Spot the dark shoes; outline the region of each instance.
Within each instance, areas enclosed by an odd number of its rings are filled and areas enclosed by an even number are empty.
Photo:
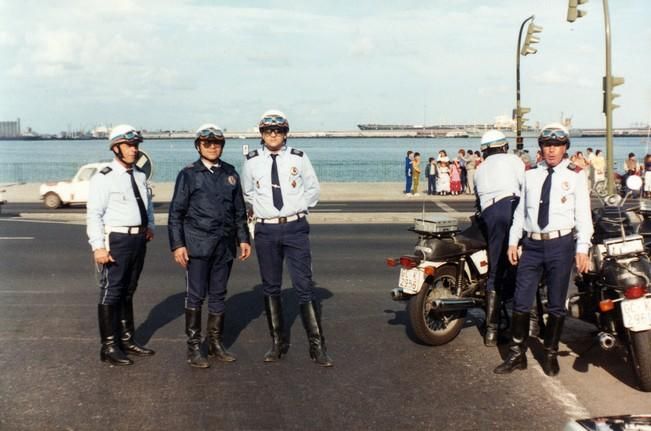
[[[198,368],[209,368],[209,364],[206,358],[202,355],[200,345],[201,347],[201,309],[191,309],[185,308],[186,330],[186,334],[188,338],[187,343],[187,361],[191,367]]]
[[[319,308],[315,301],[311,301],[304,304],[300,304],[300,311],[303,324],[306,331],[309,343],[309,353],[311,358],[319,365],[325,367],[329,367],[333,366],[332,359],[328,356],[326,348],[325,341],[321,327],[320,312]]]
[[[544,347],[545,353],[541,365],[546,375],[551,376],[555,376],[559,374],[560,368],[557,358],[560,338],[564,323],[565,316],[557,316],[549,314],[544,340]]]
[[[289,344],[286,340],[284,332],[284,322],[282,304],[280,296],[264,296],[264,302],[268,325],[272,340],[272,344],[269,350],[264,356],[264,362],[274,362],[279,360],[282,356],[288,352],[289,348]]]
[[[150,356],[155,354],[154,350],[149,349],[137,343],[134,338],[135,331],[134,327],[133,306],[133,302],[130,300],[124,300],[121,305],[119,326],[121,334],[120,343],[120,347],[124,353],[139,356]]]
[[[500,301],[496,291],[488,291],[486,295],[486,325],[484,337],[484,344],[489,347],[493,347],[497,346],[498,342],[499,311],[499,303]]]
[[[512,317],[512,340],[507,357],[504,362],[494,369],[494,373],[499,374],[508,374],[517,369],[523,370],[527,368],[527,360],[526,356],[528,332],[529,332],[529,321],[530,317],[529,313],[522,313],[514,311]]]
[[[132,365],[133,361],[126,356],[119,346],[116,339],[114,326],[116,309],[115,305],[98,304],[98,319],[101,341],[100,358],[102,362],[106,362],[112,365],[121,366]]]
[[[216,314],[209,313],[207,326],[208,342],[208,358],[215,358],[223,362],[232,362],[236,361],[236,357],[226,350],[222,343],[222,339],[224,324],[224,312]]]

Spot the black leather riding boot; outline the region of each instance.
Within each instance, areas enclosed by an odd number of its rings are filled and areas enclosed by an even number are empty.
[[[318,364],[325,367],[329,367],[333,365],[333,363],[327,352],[320,319],[320,311],[315,301],[312,301],[304,304],[300,304],[300,309],[302,321],[308,337],[309,345],[309,353],[311,358]]]
[[[208,368],[209,364],[205,357],[203,357],[200,349],[201,341],[201,309],[191,309],[185,308],[186,328],[186,335],[188,336],[187,345],[187,361],[191,367],[202,368]]]
[[[557,376],[560,370],[559,364],[557,358],[560,338],[564,323],[565,316],[557,316],[550,314],[548,318],[544,341],[545,354],[542,363],[542,368],[546,375],[551,376]]]
[[[131,354],[139,356],[149,356],[154,355],[154,351],[143,346],[136,342],[134,338],[135,333],[133,311],[133,303],[131,299],[124,299],[120,305],[120,320],[119,320],[121,336],[120,341],[120,345],[123,351],[127,354]]]
[[[264,362],[273,362],[279,360],[282,356],[288,352],[289,347],[284,332],[284,320],[281,300],[280,296],[269,296],[265,295],[264,300],[265,310],[269,329],[272,340],[272,345],[271,347],[264,356]]]
[[[512,342],[511,342],[508,355],[504,362],[494,369],[494,373],[499,374],[507,374],[517,369],[527,369],[526,349],[527,351],[527,341],[529,330],[530,313],[522,313],[514,311],[512,315]]]
[[[487,292],[486,297],[486,327],[484,337],[484,342],[485,346],[493,347],[497,345],[498,341],[498,333],[500,305],[500,301],[499,296],[495,290]]]
[[[100,357],[101,361],[110,363],[112,365],[121,366],[132,365],[133,361],[128,358],[120,349],[117,343],[114,326],[115,310],[115,306],[113,305],[98,304],[98,319],[101,341],[102,345],[100,353]]]
[[[236,357],[226,350],[222,342],[225,313],[216,313],[218,314],[209,313],[207,325],[208,345],[208,358],[215,358],[223,362],[232,362],[236,361]]]

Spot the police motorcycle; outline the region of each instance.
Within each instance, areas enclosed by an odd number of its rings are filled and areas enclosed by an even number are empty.
[[[602,207],[594,209],[592,214],[594,227],[593,245],[590,251],[590,268],[587,273],[576,275],[575,282],[578,291],[567,299],[568,316],[591,323],[599,329],[597,337],[600,347],[605,351],[611,350],[618,344],[624,346],[628,349],[629,358],[641,389],[646,392],[651,392],[651,263],[645,248],[644,237],[637,232],[624,207],[625,201],[631,195],[631,191],[623,198],[616,195],[605,197]],[[637,176],[632,176],[627,179],[626,186],[631,190],[640,190],[642,180]]]
[[[419,236],[413,254],[387,259],[386,264],[391,267],[400,267],[399,286],[391,291],[392,299],[398,301],[408,301],[408,310],[409,324],[417,338],[424,343],[435,346],[447,343],[454,339],[462,329],[467,311],[472,308],[485,308],[485,288],[488,278],[488,258],[485,239],[476,216],[471,217],[471,225],[463,231],[459,230],[457,220],[438,215],[433,215],[426,218],[424,214],[421,218],[416,218],[413,226],[408,229]]]

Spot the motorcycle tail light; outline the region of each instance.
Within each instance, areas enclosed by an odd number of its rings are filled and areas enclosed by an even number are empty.
[[[426,267],[423,269],[424,273],[428,276],[432,276],[435,274],[436,270],[436,268],[432,266],[428,267]]]
[[[627,288],[624,294],[627,299],[636,299],[645,296],[646,292],[646,288],[643,286],[633,286],[628,288]]]
[[[611,311],[615,308],[615,304],[614,303],[611,299],[606,299],[608,300],[604,300],[600,301],[599,306],[600,311],[605,313]]]
[[[403,268],[407,269],[411,269],[415,268],[419,265],[420,261],[419,259],[414,256],[401,256],[400,259],[400,264]]]
[[[399,259],[397,258],[387,258],[386,261],[387,266],[392,267],[398,266],[399,264]]]

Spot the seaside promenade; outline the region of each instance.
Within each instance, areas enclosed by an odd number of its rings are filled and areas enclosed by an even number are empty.
[[[415,196],[408,196],[403,193],[404,184],[396,182],[361,182],[351,183],[327,182],[321,184],[321,195],[319,203],[310,215],[310,223],[326,224],[353,223],[357,224],[380,223],[411,223],[415,217],[421,216],[422,212],[409,211],[393,212],[374,211],[370,212],[349,212],[339,209],[330,209],[329,202],[409,202],[412,207],[414,202],[423,202],[426,212],[444,212],[451,217],[462,219],[466,218],[472,214],[471,204],[474,200],[474,195],[442,196],[428,196],[425,192]],[[4,190],[4,199],[10,204],[30,204],[41,203],[39,195],[39,183],[26,183],[24,184],[0,185],[0,190]],[[77,222],[85,222],[84,213],[73,213],[51,210],[46,213],[21,212],[21,216],[28,218],[45,218]],[[171,202],[174,184],[168,182],[152,183],[154,205]],[[166,212],[156,211],[156,224],[166,224],[167,220]],[[447,204],[456,202],[465,203],[463,211],[455,210]]]

